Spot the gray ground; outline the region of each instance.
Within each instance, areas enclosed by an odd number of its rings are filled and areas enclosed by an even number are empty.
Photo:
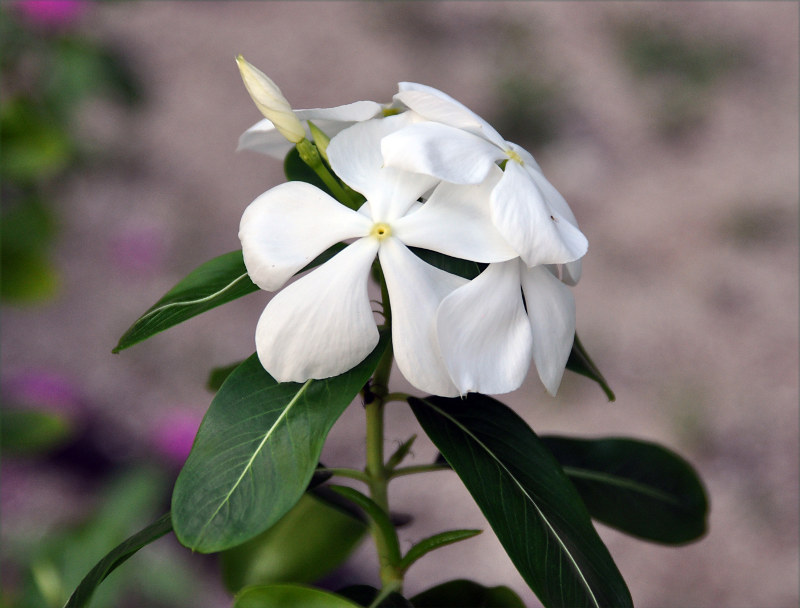
[[[207,369],[251,354],[255,322],[268,297],[264,293],[230,304],[114,357],[109,351],[129,323],[196,264],[238,247],[237,228],[242,209],[258,194],[281,181],[280,164],[251,153],[233,153],[239,133],[260,118],[240,83],[233,57],[239,52],[270,75],[296,107],[324,107],[361,99],[388,100],[401,79],[439,87],[500,126],[515,114],[500,83],[513,77],[547,92],[543,122],[557,121],[556,134],[542,145],[527,141],[547,175],[567,198],[591,244],[576,293],[581,338],[617,392],[617,402],[609,405],[590,381],[568,374],[557,399],[549,398],[534,377],[506,400],[539,432],[584,436],[631,435],[671,446],[698,466],[712,500],[710,532],[702,541],[679,549],[646,544],[600,528],[639,607],[793,607],[798,600],[798,6],[789,2],[631,2],[251,3],[106,3],[87,16],[87,30],[129,52],[146,86],[150,103],[132,117],[102,104],[85,113],[86,133],[116,154],[115,169],[91,171],[69,182],[59,202],[64,230],[56,256],[65,281],[59,299],[43,307],[4,310],[2,361],[4,374],[39,366],[72,375],[109,418],[143,434],[172,406],[203,412],[210,399],[203,386]],[[721,48],[733,60],[709,81],[693,86],[670,75],[635,76],[620,51],[620,25],[680,32],[693,48]],[[484,521],[453,474],[441,473],[396,482],[390,497],[397,510],[416,514],[415,523],[401,532],[405,546],[431,532],[454,527],[484,527]],[[531,605],[537,604],[489,530],[480,537],[437,552],[410,571],[407,587],[410,594],[439,581],[467,575],[487,585],[509,584]],[[125,230],[154,229],[163,246],[161,266],[155,274],[127,272],[108,262],[115,239]],[[361,411],[353,406],[332,431],[324,462],[359,466],[363,433]],[[29,511],[55,523],[66,516],[43,507],[70,490],[58,487],[31,493]],[[389,415],[388,441],[402,440],[416,430],[410,413],[399,407]],[[351,570],[373,573],[374,556],[368,543],[356,553]],[[421,439],[414,451],[415,462],[427,462],[435,450]],[[522,140],[511,127],[499,127],[507,139]]]

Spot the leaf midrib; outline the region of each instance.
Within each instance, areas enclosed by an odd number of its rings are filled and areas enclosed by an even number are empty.
[[[477,437],[466,427],[456,419],[433,404],[429,401],[424,402],[450,421],[471,438],[503,469],[535,509],[542,519],[564,553],[568,557],[595,606],[600,608],[600,605],[577,562],[553,526],[534,500],[505,464]]]
[[[619,488],[631,490],[640,494],[677,506],[682,506],[681,502],[677,500],[672,496],[666,493],[640,483],[635,482],[627,478],[617,476],[607,473],[601,473],[588,469],[562,465],[562,469],[569,476],[585,480],[603,482],[615,486]]]
[[[303,384],[272,425],[268,430],[246,464],[243,468],[241,473],[225,496],[220,502],[216,509],[211,515],[198,534],[196,539],[195,546],[200,546],[204,535],[208,527],[216,517],[222,508],[229,500],[248,472],[252,467],[255,459],[264,447],[266,443],[276,429],[287,416],[313,381],[313,379],[309,379]]]

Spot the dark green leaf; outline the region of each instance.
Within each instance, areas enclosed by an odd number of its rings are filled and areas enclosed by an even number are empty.
[[[575,333],[573,345],[566,366],[566,368],[574,372],[585,376],[597,382],[605,393],[609,401],[615,401],[615,395],[605,379],[589,356],[578,337]]]
[[[524,603],[514,591],[505,586],[485,587],[475,582],[463,579],[458,579],[441,584],[418,594],[410,599],[415,608],[463,608],[467,606],[471,608],[525,608]]]
[[[630,594],[613,560],[595,530],[580,497],[552,455],[522,419],[500,402],[480,394],[469,394],[464,400],[433,397],[422,400],[410,397],[409,402],[420,424],[460,477],[484,514],[520,573],[545,606],[590,607],[612,606],[616,608],[633,605]]]
[[[232,608],[362,608],[358,605],[339,595],[319,589],[289,584],[278,584],[265,586],[254,586],[243,589],[236,597]]]
[[[411,247],[412,252],[424,261],[438,268],[470,280],[475,278],[486,268],[487,264],[480,264],[476,262],[453,257],[437,252],[421,248]]]
[[[116,353],[206,311],[258,290],[247,274],[241,251],[234,251],[215,258],[203,264],[191,272],[145,313],[126,331],[113,351]],[[323,263],[344,248],[344,244],[337,244],[322,253],[304,268],[301,272]]]
[[[542,437],[541,441],[554,455],[580,494],[592,517],[621,531],[647,540],[669,544],[679,544],[695,540],[704,534],[707,528],[708,502],[701,480],[690,464],[676,454],[656,444],[624,438],[610,438],[586,440],[557,437]]]
[[[209,374],[206,384],[207,389],[212,392],[217,392],[230,374],[244,362],[242,361],[234,362],[236,363],[221,367],[213,368]]]
[[[413,546],[406,554],[400,562],[399,569],[403,571],[407,570],[412,564],[429,552],[441,547],[457,542],[471,538],[481,533],[481,530],[473,529],[464,529],[447,531],[433,535],[424,539]]]
[[[86,575],[67,602],[65,608],[77,608],[88,606],[95,589],[110,573],[123,563],[140,549],[158,539],[172,530],[170,515],[166,514],[150,525],[126,540],[110,552]]]
[[[267,531],[243,544],[223,552],[220,557],[224,582],[229,590],[234,592],[248,585],[282,583],[312,583],[339,566],[350,554],[364,536],[367,530],[365,523],[328,504],[312,494],[306,493],[289,512]]]
[[[372,607],[375,600],[381,591],[371,586],[370,585],[353,585],[337,590],[337,593],[355,602],[360,606],[365,607]],[[412,603],[397,592],[391,592],[386,594],[374,608],[414,608]]]
[[[313,475],[328,431],[371,376],[388,343],[387,335],[383,335],[378,346],[362,363],[342,375],[324,380],[310,380],[305,383],[277,383],[263,368],[254,354],[229,376],[216,395],[200,427],[191,452],[177,480],[173,495],[173,516],[176,535],[184,545],[201,552],[219,551],[241,544],[267,529],[281,518],[301,497]]]

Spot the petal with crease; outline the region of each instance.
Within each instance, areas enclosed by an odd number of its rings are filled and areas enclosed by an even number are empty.
[[[573,343],[575,332],[575,305],[572,291],[543,266],[522,270],[522,286],[533,337],[533,358],[540,378],[550,394],[555,395],[560,384]]]
[[[491,201],[492,213],[495,225],[503,236],[508,240],[528,266],[565,263],[578,259],[586,253],[588,243],[584,235],[574,226],[556,211],[549,208],[542,193],[526,170],[517,162],[507,162],[502,178],[492,192]]]
[[[418,209],[393,223],[394,234],[407,245],[425,248],[456,257],[481,262],[498,262],[518,257],[512,246],[502,237],[493,224],[489,202],[492,190],[502,175],[502,171],[495,166],[486,180],[476,185],[460,185],[443,182],[435,189],[429,199]]]
[[[399,92],[393,98],[428,120],[439,122],[476,133],[496,146],[503,149],[507,149],[507,143],[491,125],[471,110],[450,96],[432,87],[415,83],[403,82],[399,84]]]
[[[343,206],[318,188],[303,182],[288,182],[275,187],[256,198],[245,210],[240,223],[239,237],[241,241],[244,259],[251,280],[264,290],[273,291],[279,288],[294,274],[330,246],[345,239],[364,236],[369,232],[372,222],[366,217]]]
[[[437,313],[436,323],[440,346],[450,374],[462,394],[469,392],[496,394],[511,392],[522,384],[529,368],[532,354],[531,325],[526,314],[521,295],[520,280],[520,261],[514,260],[508,262],[489,265],[486,270],[468,284],[454,291],[442,301]]]
[[[332,139],[327,149],[327,153],[333,170],[347,185],[364,195],[369,203],[372,217],[376,221],[389,221],[404,214],[407,209],[423,194],[434,186],[436,179],[430,175],[410,174],[403,172],[394,167],[385,167],[380,147],[381,139],[409,124],[414,119],[406,114],[358,123],[343,131]]]
[[[450,182],[462,184],[477,184],[484,180],[496,161],[507,157],[502,150],[479,136],[448,125],[431,122],[410,125],[382,139],[380,146],[386,165],[408,171],[427,174]]]
[[[451,380],[439,349],[435,328],[435,312],[442,299],[457,288],[467,283],[466,279],[449,274],[422,261],[396,238],[388,238],[381,243],[379,257],[389,293],[392,316],[392,338],[395,357],[398,367],[408,381],[417,389],[441,396],[451,397],[459,395],[459,390]]]
[[[352,368],[364,359],[378,343],[379,335],[371,308],[367,288],[370,267],[374,259],[378,246],[376,239],[366,238],[357,240],[320,267],[288,286],[273,297],[260,317],[256,330],[256,345],[259,358],[265,369],[279,382],[303,382],[310,378],[321,379],[338,375]]]

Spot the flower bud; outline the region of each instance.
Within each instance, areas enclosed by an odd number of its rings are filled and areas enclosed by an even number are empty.
[[[241,54],[236,59],[245,87],[258,108],[266,118],[270,120],[281,135],[291,142],[298,143],[305,138],[305,129],[293,112],[291,107],[275,83],[262,72],[245,60]]]

